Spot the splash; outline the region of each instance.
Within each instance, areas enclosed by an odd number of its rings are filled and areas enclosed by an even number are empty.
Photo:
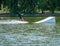
[[[26,21],[16,20],[0,20],[0,24],[22,24],[20,23],[24,24],[29,22]]]

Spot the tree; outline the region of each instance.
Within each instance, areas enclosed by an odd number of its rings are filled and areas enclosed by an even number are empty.
[[[51,13],[55,13],[54,12],[57,7],[60,8],[60,1],[58,0],[0,0],[0,10],[1,8],[1,3],[5,9],[6,5],[7,6],[11,14],[14,15],[17,13],[38,13],[37,9],[38,10],[41,10],[43,14],[44,12],[44,10],[50,10]]]
[[[3,0],[0,0],[0,11],[1,9],[1,5],[3,2]]]
[[[42,10],[42,14],[45,12],[43,11],[47,9],[47,0],[39,0],[38,3],[38,9],[41,9]]]
[[[50,13],[54,13],[55,10],[57,6],[57,0],[48,0],[48,2],[49,10],[52,12]]]
[[[7,6],[10,10],[11,13],[13,12],[13,13],[16,13],[18,11],[18,12],[24,12],[24,13],[33,13],[36,12],[36,8],[37,8],[37,2],[39,2],[37,0],[2,0],[3,2],[2,3],[4,5],[5,8]],[[0,0],[1,1],[1,0]]]
[[[27,13],[36,13],[37,4],[37,0],[23,0],[25,1],[21,0],[19,2],[20,8],[20,12]]]
[[[60,10],[60,0],[57,0],[57,9]]]

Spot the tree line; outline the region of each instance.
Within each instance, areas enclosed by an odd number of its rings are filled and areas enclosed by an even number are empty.
[[[43,14],[45,10],[46,12],[48,10],[52,13],[54,13],[55,10],[60,10],[60,0],[0,0],[0,11],[1,9],[1,5],[3,5],[3,8],[8,7],[8,8],[10,12],[10,13],[14,14],[19,13],[39,13],[39,11],[42,11]]]

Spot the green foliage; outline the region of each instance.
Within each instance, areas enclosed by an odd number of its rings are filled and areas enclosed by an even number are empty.
[[[57,9],[55,8],[59,9],[60,7],[60,1],[58,0],[0,0],[0,10],[1,8],[1,4],[3,4],[3,8],[8,7],[9,10],[12,15],[16,14],[17,13],[38,13],[38,10],[41,10],[43,14],[45,10],[50,10],[51,13],[55,13],[53,12]]]
[[[59,11],[60,9],[60,0],[57,0],[56,4],[57,2],[57,7]]]
[[[49,11],[50,10],[53,14],[54,12],[54,11],[56,8],[57,4],[57,0],[48,0]]]
[[[42,11],[43,14],[43,11],[47,9],[47,0],[43,1],[45,0],[39,0],[38,3],[38,9],[41,9]]]

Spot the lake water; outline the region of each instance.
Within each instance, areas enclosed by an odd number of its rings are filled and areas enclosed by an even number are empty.
[[[0,24],[0,46],[60,46],[60,24],[52,25],[54,24]]]
[[[45,25],[41,24],[18,24],[10,25],[12,24],[8,25],[0,25],[0,46],[60,46],[60,33],[59,29],[60,31],[60,26],[58,25],[49,25],[43,24]]]

